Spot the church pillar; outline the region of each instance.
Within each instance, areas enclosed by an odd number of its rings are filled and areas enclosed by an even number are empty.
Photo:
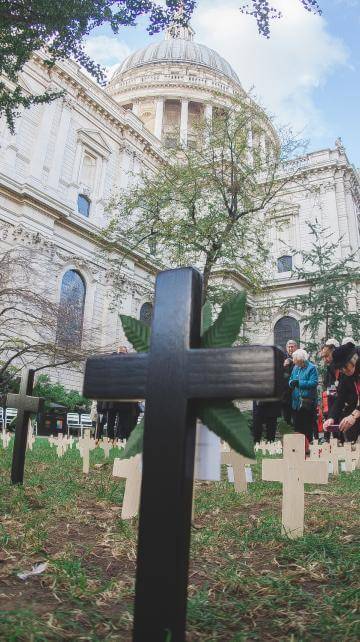
[[[48,105],[43,105],[39,124],[36,133],[36,144],[33,149],[30,165],[30,175],[36,179],[41,181],[49,140],[49,134],[51,133],[55,113],[58,106],[57,101],[53,101]]]
[[[157,99],[155,105],[155,121],[154,134],[160,141],[162,137],[163,118],[164,110],[164,99]]]
[[[251,125],[249,125],[247,135],[247,159],[250,165],[254,164],[253,163],[253,133]]]
[[[180,142],[185,146],[187,146],[188,131],[188,107],[189,101],[187,100],[181,100],[181,105],[180,128]]]
[[[64,156],[65,146],[70,127],[71,119],[71,102],[69,106],[68,100],[63,100],[62,111],[55,144],[55,150],[50,169],[48,184],[57,190],[62,168],[62,161]]]
[[[260,135],[260,141],[261,157],[264,161],[266,158],[266,137],[265,133],[262,132]]]

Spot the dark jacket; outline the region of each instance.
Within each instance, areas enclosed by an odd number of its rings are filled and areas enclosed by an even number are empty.
[[[334,367],[331,363],[330,365],[326,367],[325,373],[323,379],[323,386],[324,390],[326,390],[335,384],[340,379],[341,375],[341,373],[336,369]]]
[[[356,383],[360,381],[360,359],[357,361],[354,375],[350,376],[342,374],[338,388],[337,398],[335,400],[329,412],[329,418],[333,418],[336,424],[345,416],[347,416],[353,412],[357,407],[359,410],[359,399],[356,387]],[[360,351],[358,348],[358,353],[360,357]]]
[[[253,401],[253,408],[254,420],[255,418],[259,421],[265,423],[268,419],[280,417],[281,415],[281,402],[277,401]]]
[[[284,389],[283,398],[282,400],[284,404],[291,406],[291,391],[289,387],[289,381],[294,365],[293,361],[290,355],[286,353],[286,359],[290,359],[291,360],[289,365],[284,366]]]

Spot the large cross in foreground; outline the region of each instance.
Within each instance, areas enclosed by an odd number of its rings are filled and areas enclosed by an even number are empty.
[[[202,282],[200,273],[192,267],[161,272],[156,279],[155,300],[149,353],[98,356],[88,359],[85,372],[84,395],[92,399],[117,400],[146,399],[146,407],[143,452],[143,470],[139,528],[134,624],[134,641],[139,642],[182,642],[185,638],[187,589],[194,463],[196,414],[196,399],[280,398],[283,391],[283,353],[275,347],[252,346],[224,349],[200,349],[201,304]]]
[[[22,373],[19,394],[8,393],[6,402],[7,408],[16,408],[18,411],[16,419],[15,439],[14,443],[12,464],[11,477],[12,484],[23,484],[26,447],[30,415],[39,412],[42,408],[44,400],[43,399],[32,396],[34,381],[35,370],[29,369],[24,369]]]

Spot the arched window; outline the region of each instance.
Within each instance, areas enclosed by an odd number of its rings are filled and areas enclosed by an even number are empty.
[[[274,344],[279,346],[285,351],[287,341],[290,339],[296,340],[298,344],[300,340],[300,325],[298,321],[294,318],[289,316],[285,316],[280,319],[276,322],[274,329]]]
[[[59,309],[57,324],[56,342],[63,347],[81,345],[83,322],[86,288],[83,278],[76,270],[71,269],[66,272],[63,277],[61,287]]]
[[[140,313],[140,320],[145,324],[149,326],[151,325],[153,309],[153,305],[151,303],[147,302],[141,306]]]
[[[277,259],[277,269],[279,273],[284,272],[288,272],[292,270],[292,256],[288,255],[285,255]]]
[[[78,197],[77,201],[78,213],[86,217],[89,217],[90,207],[91,202],[89,198],[82,194],[79,194]]]

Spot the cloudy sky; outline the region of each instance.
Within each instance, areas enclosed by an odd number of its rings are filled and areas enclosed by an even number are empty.
[[[333,146],[335,139],[341,135],[351,161],[360,167],[360,0],[319,0],[324,12],[322,17],[309,14],[302,8],[299,0],[271,0],[283,10],[284,17],[272,24],[271,38],[268,40],[258,35],[255,20],[239,13],[240,0],[199,0],[191,23],[196,32],[196,40],[216,50],[232,64],[246,90],[253,88],[253,92],[264,106],[275,116],[279,124],[289,125],[301,136],[309,139],[309,150]],[[116,37],[108,29],[100,28],[88,38],[86,47],[89,54],[98,62],[111,69],[133,51],[151,42],[161,39],[162,35],[148,36],[145,22],[140,22],[136,28],[124,28]]]

